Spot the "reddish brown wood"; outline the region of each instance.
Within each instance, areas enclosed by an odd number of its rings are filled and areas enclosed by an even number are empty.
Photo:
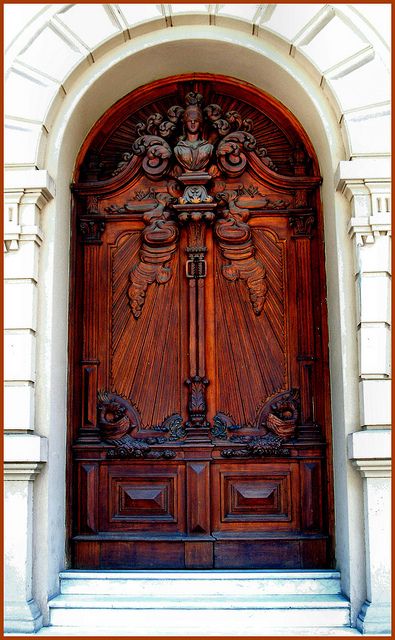
[[[317,160],[305,132],[283,105],[248,85],[224,77],[198,74],[158,81],[125,97],[103,116],[82,147],[75,173],[70,332],[70,482],[73,486],[70,531],[73,563],[77,568],[322,568],[333,563],[330,421],[322,218],[318,190],[320,179]]]

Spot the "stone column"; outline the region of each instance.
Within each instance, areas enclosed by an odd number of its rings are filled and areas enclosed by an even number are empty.
[[[41,210],[54,194],[53,182],[46,171],[28,170],[24,171],[14,170],[6,173],[5,180],[5,400],[5,441],[4,445],[5,475],[5,631],[32,633],[42,625],[41,613],[34,599],[33,588],[33,567],[34,523],[33,515],[34,495],[34,481],[47,459],[47,440],[38,435],[35,423],[35,381],[36,361],[35,352],[36,340],[39,250],[42,240],[40,225]]]
[[[337,188],[350,200],[352,215],[349,225],[349,234],[354,246],[354,254],[357,312],[357,335],[358,339],[360,422],[355,432],[348,436],[348,456],[353,465],[361,474],[364,484],[365,559],[366,565],[366,599],[357,618],[357,627],[363,633],[390,634],[390,598],[391,594],[390,571],[391,562],[390,527],[390,458],[391,454],[390,439],[391,414],[390,409],[390,215],[391,217],[389,166],[382,160],[341,162],[337,172]]]

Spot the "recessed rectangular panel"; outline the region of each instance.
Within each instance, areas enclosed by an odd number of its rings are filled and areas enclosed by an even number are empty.
[[[156,463],[155,467],[147,463],[138,463],[134,462],[128,465],[124,463],[109,465],[107,478],[103,479],[108,493],[108,505],[106,515],[102,523],[103,530],[112,531],[126,531],[131,532],[149,530],[159,533],[164,532],[175,532],[180,533],[185,531],[185,469],[183,464]]]
[[[174,504],[174,479],[148,481],[146,483],[138,478],[124,482],[115,480],[116,502],[117,513],[112,517],[140,518],[146,516],[150,518],[153,516],[174,520],[174,513],[172,513]]]
[[[237,531],[263,531],[272,530],[277,526],[281,531],[288,530],[296,530],[296,505],[294,504],[297,486],[298,470],[297,463],[264,464],[244,463],[242,465],[229,463],[213,465],[214,503],[214,531],[231,531],[234,526],[237,538]]]

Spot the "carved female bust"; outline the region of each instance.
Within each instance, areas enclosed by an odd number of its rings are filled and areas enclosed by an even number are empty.
[[[183,116],[183,121],[185,134],[178,142],[174,149],[174,153],[180,165],[188,171],[200,171],[206,167],[211,157],[213,149],[213,145],[201,138],[201,130],[203,119],[203,115],[201,109],[196,105],[189,105],[185,110]]]

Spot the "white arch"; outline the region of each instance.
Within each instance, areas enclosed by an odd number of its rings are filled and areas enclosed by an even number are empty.
[[[290,64],[297,60],[311,75],[311,80],[330,100],[342,129],[347,159],[366,154],[388,155],[389,79],[389,53],[381,37],[363,17],[363,5],[299,5],[296,11],[289,5],[102,5],[63,4],[43,7],[12,41],[7,49],[6,114],[6,162],[42,167],[46,133],[51,129],[54,113],[71,88],[73,76],[88,66],[97,66],[108,51],[133,46],[141,35],[164,30],[169,32],[201,25],[211,38],[217,29],[230,28],[233,34],[250,35],[251,43],[271,45],[290,59]],[[14,152],[22,147],[22,155]],[[11,25],[12,13],[9,7]],[[374,126],[375,136],[371,135]]]

